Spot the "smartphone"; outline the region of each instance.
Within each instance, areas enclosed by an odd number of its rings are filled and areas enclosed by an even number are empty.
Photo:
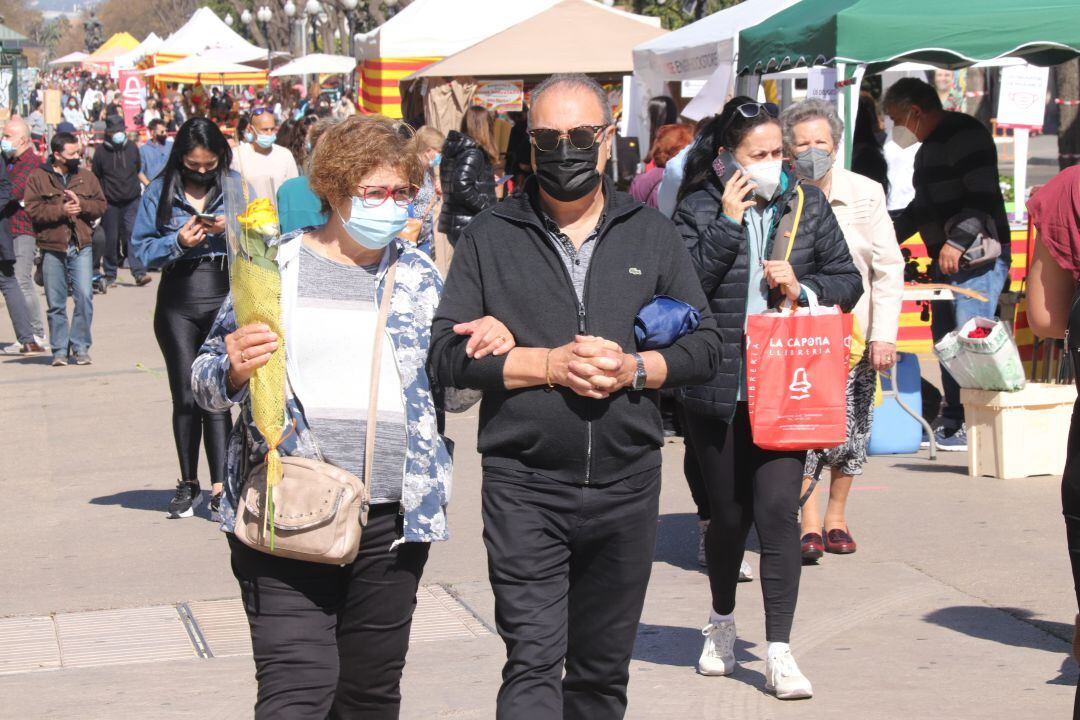
[[[719,153],[714,161],[713,166],[722,184],[725,187],[739,168],[738,164],[733,156],[726,148]]]
[[[195,213],[194,215],[197,219],[207,221],[212,223],[216,222],[217,216],[213,214],[201,213]]]

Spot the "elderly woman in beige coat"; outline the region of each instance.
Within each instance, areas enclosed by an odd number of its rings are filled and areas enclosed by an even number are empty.
[[[802,550],[804,562],[815,562],[826,552],[849,555],[857,548],[846,522],[846,505],[854,476],[860,475],[866,459],[873,412],[877,373],[890,370],[896,362],[896,342],[902,298],[904,263],[887,210],[885,192],[879,183],[835,165],[837,147],[842,142],[843,124],[832,105],[818,100],[808,100],[787,108],[781,117],[786,152],[801,180],[819,187],[825,193],[841,227],[853,259],[862,276],[864,292],[854,311],[858,326],[867,342],[866,354],[851,369],[847,385],[848,439],[844,445],[829,451],[822,458],[812,452],[806,461],[804,493],[820,461],[832,470],[829,499],[823,520],[820,511],[820,490],[816,490],[802,509]]]

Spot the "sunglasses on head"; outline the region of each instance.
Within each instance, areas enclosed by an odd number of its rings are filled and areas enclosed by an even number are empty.
[[[251,117],[255,117],[260,115],[266,113],[270,112],[270,109],[265,107],[259,107],[251,110]]]
[[[533,129],[528,132],[533,145],[541,152],[551,152],[555,150],[562,138],[566,137],[573,147],[580,150],[590,150],[596,142],[600,132],[606,129],[609,125],[584,125],[573,128],[566,132],[554,129]]]
[[[739,114],[748,119],[756,117],[763,112],[773,118],[779,117],[779,108],[776,104],[767,102],[765,103],[749,102],[738,106],[736,110]]]

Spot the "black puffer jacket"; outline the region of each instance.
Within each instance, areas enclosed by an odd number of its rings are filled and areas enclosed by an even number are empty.
[[[443,147],[440,173],[443,201],[439,222],[439,231],[446,234],[451,244],[456,244],[461,232],[477,214],[496,203],[494,169],[489,157],[472,138],[457,131],[450,131]]]
[[[749,278],[746,230],[722,214],[722,185],[714,179],[703,188],[687,196],[679,203],[673,219],[688,249],[721,332],[723,343],[722,359],[718,374],[706,385],[686,388],[682,391],[687,410],[727,420],[734,416],[741,366],[745,358],[744,333]],[[822,305],[839,305],[845,311],[850,311],[862,295],[862,278],[852,260],[842,232],[824,194],[814,186],[804,185],[804,208],[789,261],[800,283],[815,293]],[[778,201],[785,214],[795,212],[795,180],[789,172],[788,189]],[[777,215],[763,256],[770,257],[779,219]]]

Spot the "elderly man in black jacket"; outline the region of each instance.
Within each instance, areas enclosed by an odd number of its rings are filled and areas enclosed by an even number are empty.
[[[443,384],[484,390],[479,440],[483,461],[483,516],[498,629],[508,648],[496,716],[504,720],[621,718],[625,713],[628,668],[651,567],[657,519],[663,435],[658,407],[658,388],[705,382],[717,372],[719,335],[689,257],[670,221],[616,190],[602,174],[613,133],[611,113],[602,89],[584,76],[552,76],[534,91],[530,125],[536,175],[521,192],[477,217],[462,234],[432,332],[431,363]],[[695,306],[702,315],[700,328],[661,350],[635,353],[634,316],[657,295],[669,295]],[[469,334],[482,335],[471,319],[494,315],[510,329],[518,346],[503,356],[472,357]]]

